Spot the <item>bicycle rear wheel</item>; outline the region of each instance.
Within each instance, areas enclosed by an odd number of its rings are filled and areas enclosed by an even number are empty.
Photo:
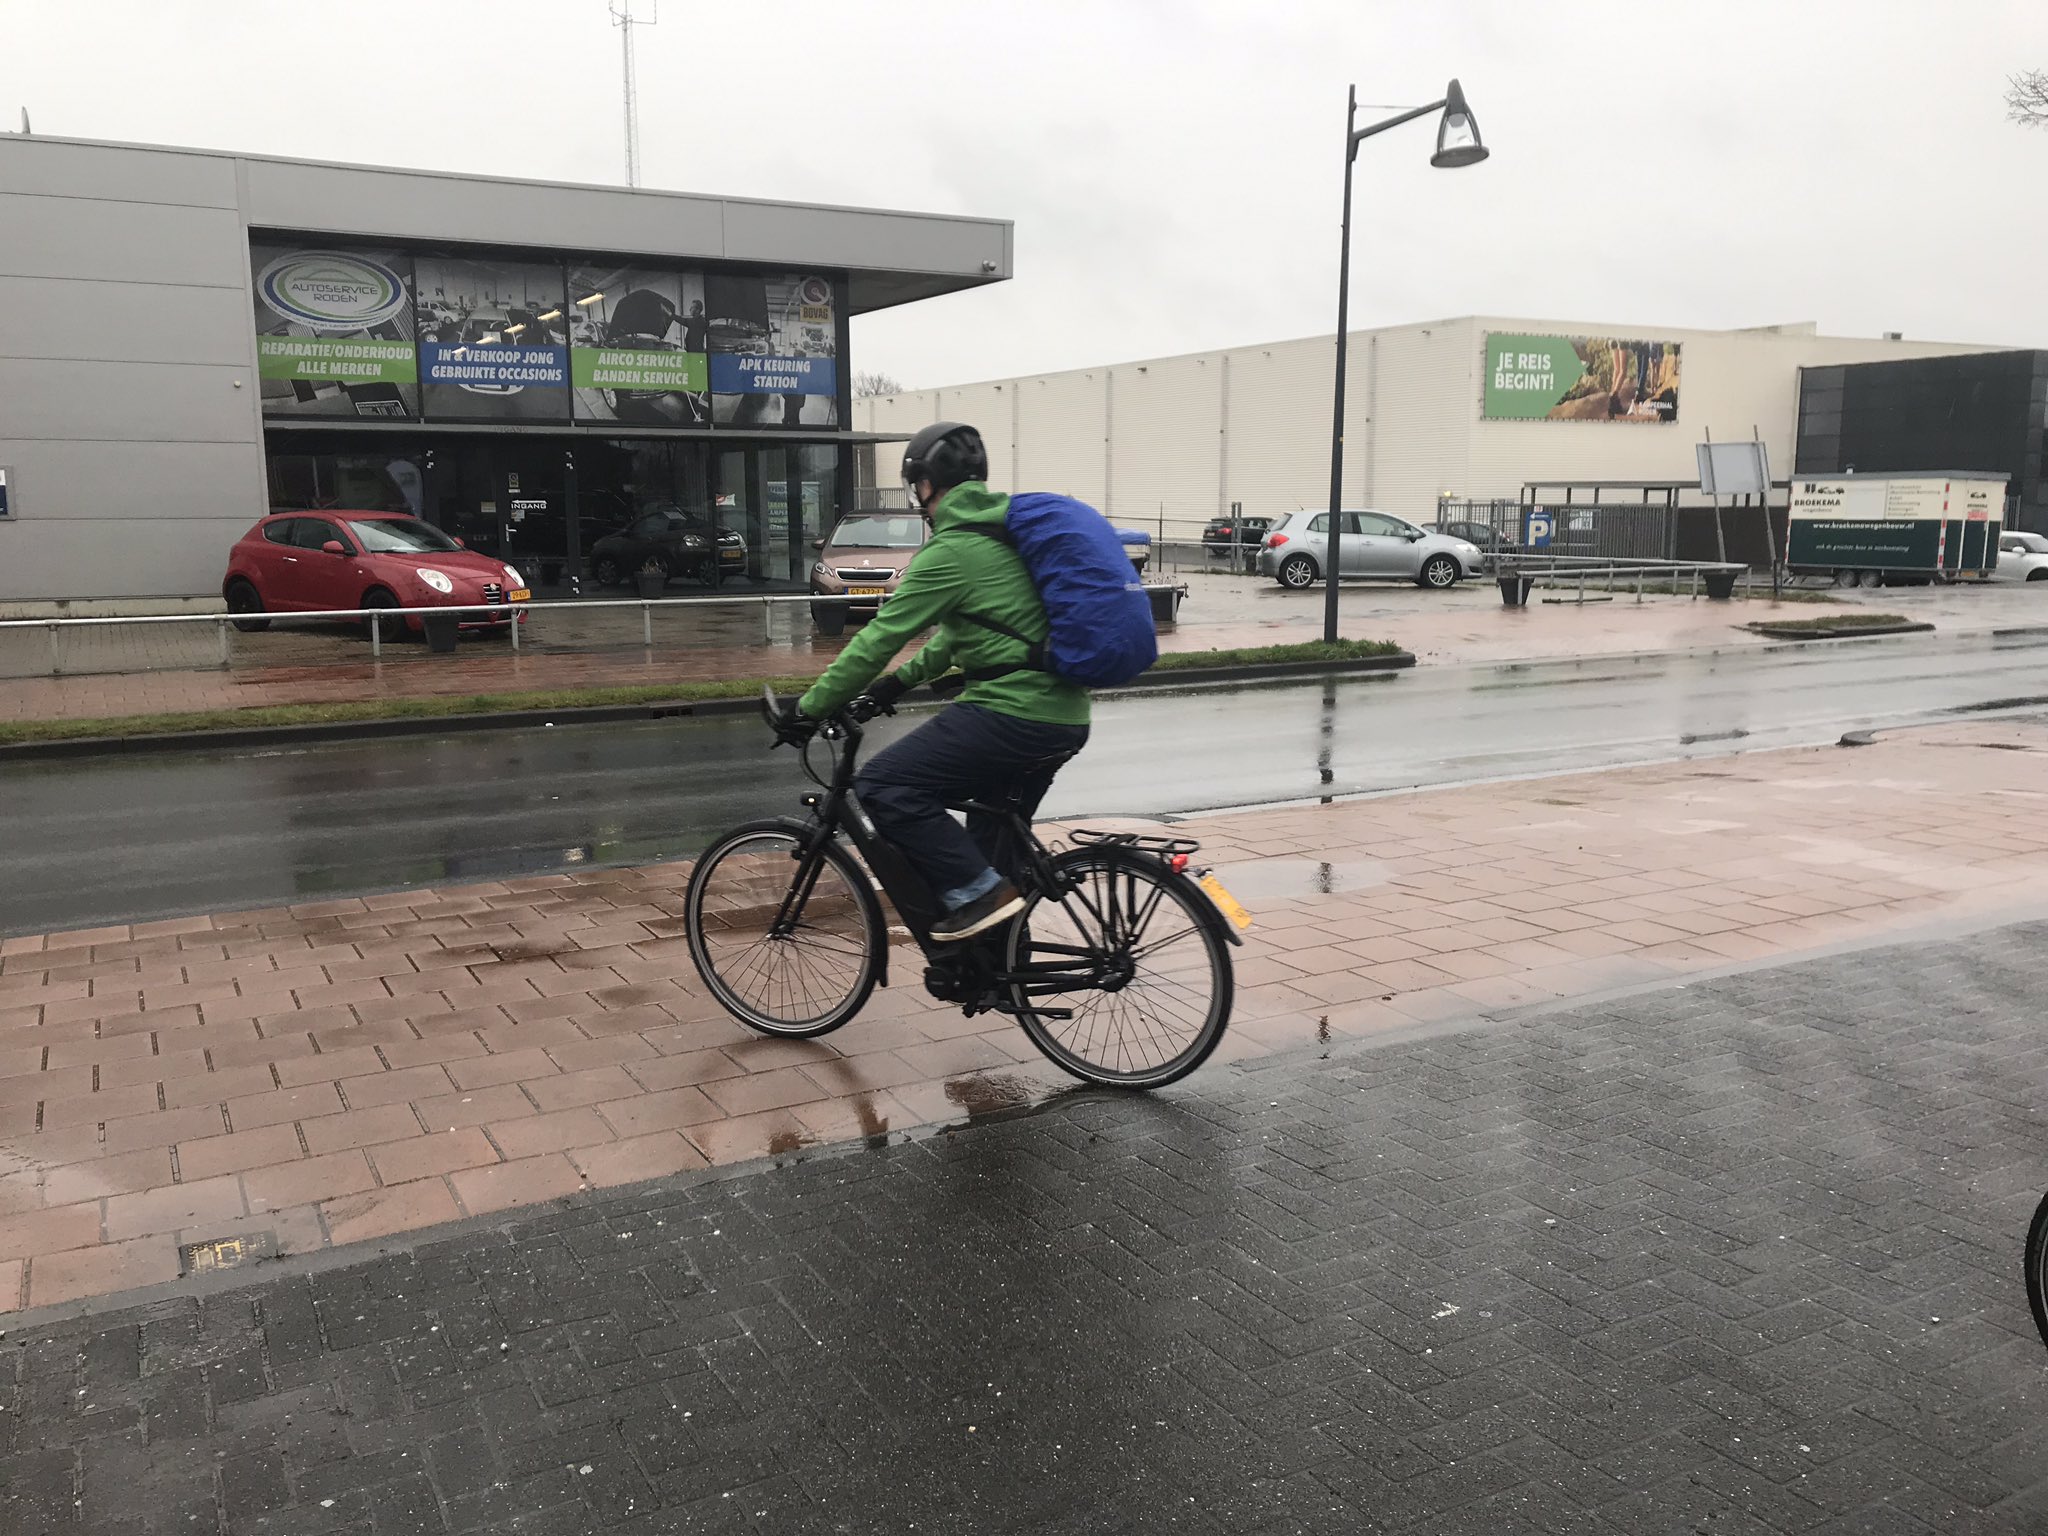
[[[1056,893],[1035,892],[1006,937],[1006,968],[1021,979],[1009,983],[1012,1003],[1022,1010],[1040,1006],[1071,1010],[1070,1018],[1046,1018],[1024,1011],[1019,1018],[1032,1041],[1061,1068],[1091,1083],[1142,1089],[1161,1087],[1189,1074],[1213,1052],[1228,1024],[1234,993],[1233,969],[1220,917],[1195,883],[1150,856],[1128,848],[1097,846],[1068,850],[1053,861],[1063,881]]]
[[[2025,1281],[2031,1310],[2044,1342],[2048,1345],[2048,1195],[2044,1197],[2033,1217],[2024,1252]]]
[[[806,823],[773,819],[738,827],[712,844],[697,861],[686,891],[686,930],[695,967],[717,1001],[744,1024],[763,1033],[786,1037],[820,1036],[846,1022],[864,1005],[879,975],[886,938],[880,906],[859,864],[836,842],[827,842],[808,881],[801,857],[813,834]]]

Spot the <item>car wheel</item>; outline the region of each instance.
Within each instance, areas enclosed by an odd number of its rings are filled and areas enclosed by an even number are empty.
[[[364,625],[366,630],[376,624],[382,639],[400,641],[411,639],[414,633],[403,617],[386,620],[366,619]],[[367,610],[395,610],[401,606],[398,597],[387,589],[376,588],[365,594],[361,601],[361,607]]]
[[[1425,561],[1417,578],[1418,584],[1433,590],[1447,590],[1455,586],[1461,574],[1457,561],[1447,554],[1437,554]]]
[[[1319,574],[1316,562],[1306,554],[1297,553],[1289,556],[1281,562],[1276,573],[1279,584],[1290,590],[1305,590],[1316,582]]]
[[[238,617],[242,615],[262,614],[266,609],[254,585],[244,580],[237,580],[229,585],[225,595],[228,611],[236,616],[233,626],[242,633],[262,632],[269,628],[270,621],[266,618]]]
[[[849,614],[849,605],[845,603],[830,603],[813,601],[810,606],[814,624],[820,634],[827,636],[838,636],[844,634]]]
[[[617,558],[609,555],[598,557],[593,566],[593,581],[601,587],[612,587],[621,584],[623,577],[622,567]]]
[[[2043,567],[2031,570],[2024,579],[2029,582],[2048,580],[2048,567]]]

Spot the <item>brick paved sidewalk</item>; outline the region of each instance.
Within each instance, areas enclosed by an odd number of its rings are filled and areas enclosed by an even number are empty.
[[[720,1179],[686,1178],[398,1246],[374,1259],[22,1330],[0,1346],[0,1466],[8,1531],[143,1536],[488,1532],[1371,1532],[1535,1536],[1665,1533],[2036,1533],[2048,1525],[2048,1356],[2026,1313],[2017,1266],[2022,1229],[2044,1184],[2048,1046],[2038,1026],[2038,965],[2048,924],[1774,969],[1396,1046],[1296,1052],[1151,1098],[1073,1096],[1033,1117]]]
[[[685,865],[549,876],[0,942],[0,1312],[173,1279],[182,1243],[264,1233],[287,1252],[305,1251],[811,1143],[875,1135],[1042,1097],[1067,1083],[1001,1015],[971,1019],[926,997],[906,966],[855,1022],[817,1042],[757,1039],[722,1013],[694,978],[679,918]],[[1780,956],[1935,918],[2048,905],[2048,821],[2041,818],[2048,725],[1987,722],[1884,738],[1877,747],[1772,753],[1198,820],[1192,827],[1260,922],[1238,959],[1237,1014],[1218,1061]]]

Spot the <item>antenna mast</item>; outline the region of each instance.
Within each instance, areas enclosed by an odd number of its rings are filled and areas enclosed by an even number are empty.
[[[633,32],[634,26],[655,24],[658,20],[658,0],[644,0],[646,11],[644,16],[635,14],[635,0],[607,0],[612,24],[620,29],[622,38],[623,94],[625,126],[625,149],[627,185],[636,188],[639,184],[638,107]]]

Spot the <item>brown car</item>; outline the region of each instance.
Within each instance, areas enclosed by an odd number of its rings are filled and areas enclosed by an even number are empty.
[[[813,601],[812,614],[817,626],[826,633],[839,633],[849,617],[864,619],[873,616],[885,596],[894,591],[901,574],[928,537],[928,527],[922,515],[906,510],[898,512],[867,512],[851,514],[842,519],[825,539],[815,542],[820,554],[811,571],[810,588],[815,598],[834,598],[840,601]]]

